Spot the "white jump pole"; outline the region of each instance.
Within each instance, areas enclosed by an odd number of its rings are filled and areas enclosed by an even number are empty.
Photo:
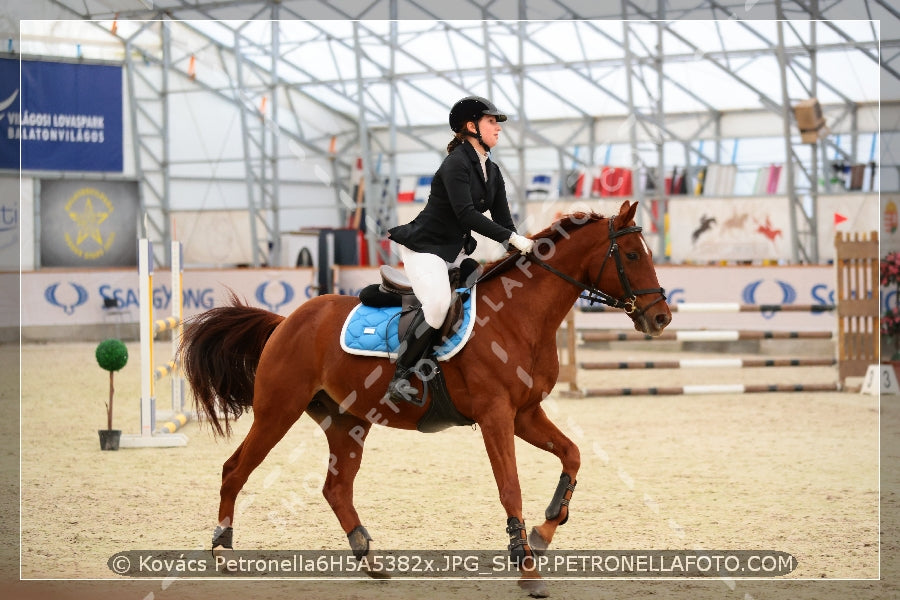
[[[172,350],[171,354],[173,361],[178,354],[178,349],[183,330],[183,267],[182,246],[180,242],[172,241],[171,246],[171,316],[177,320],[177,324],[173,330],[171,344]],[[185,390],[185,382],[177,365],[171,377],[172,410],[174,414],[184,413],[185,408],[184,404]]]
[[[145,376],[153,371],[153,340],[154,336],[153,325],[153,304],[152,299],[154,268],[154,263],[151,242],[147,239],[141,239],[139,243],[139,276],[140,330],[141,374],[141,426],[140,433],[141,437],[150,437],[155,429],[155,378]]]
[[[169,447],[186,446],[188,439],[183,433],[156,433],[156,409],[155,382],[157,378],[168,374],[172,374],[173,411],[180,411],[183,405],[183,381],[176,373],[178,367],[170,362],[166,367],[154,369],[153,348],[156,334],[167,329],[173,329],[173,360],[181,333],[182,303],[182,275],[183,265],[180,242],[172,242],[172,317],[155,323],[153,316],[153,277],[154,267],[151,241],[142,238],[139,242],[139,278],[141,377],[140,420],[141,426],[139,435],[123,434],[120,441],[120,448],[159,447]]]

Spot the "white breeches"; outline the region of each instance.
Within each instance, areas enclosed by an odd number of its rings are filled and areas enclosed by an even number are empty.
[[[461,253],[454,263],[448,263],[436,255],[427,253],[419,253],[397,244],[404,267],[416,297],[420,300],[423,310],[423,316],[428,325],[436,329],[442,325],[450,305],[451,293],[448,276],[448,268],[458,263],[465,255]]]

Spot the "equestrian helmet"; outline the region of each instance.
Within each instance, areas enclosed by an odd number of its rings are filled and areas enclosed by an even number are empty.
[[[449,114],[449,124],[452,131],[459,132],[467,121],[473,121],[477,123],[480,118],[485,115],[491,115],[496,117],[497,122],[503,122],[507,120],[507,116],[499,111],[492,102],[482,97],[476,96],[469,96],[460,100],[454,104]]]

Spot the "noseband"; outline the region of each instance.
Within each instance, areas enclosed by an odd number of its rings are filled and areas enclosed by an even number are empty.
[[[609,236],[610,245],[596,277],[591,285],[587,285],[562,272],[543,261],[533,254],[528,257],[543,268],[581,289],[583,293],[578,297],[588,300],[592,306],[596,302],[622,309],[633,318],[643,315],[653,305],[665,299],[665,293],[663,287],[633,290],[626,274],[619,247],[615,240],[624,235],[632,233],[640,233],[642,228],[636,225],[625,227],[619,230],[614,230],[613,219],[609,219]],[[602,291],[598,287],[603,271],[611,255],[615,263],[618,276],[625,295],[622,299],[614,297]],[[637,307],[637,296],[657,293],[661,296],[642,309]]]

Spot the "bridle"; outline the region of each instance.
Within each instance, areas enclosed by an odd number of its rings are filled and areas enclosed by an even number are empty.
[[[592,306],[596,302],[622,309],[630,316],[635,317],[643,315],[653,305],[665,299],[664,287],[633,290],[626,274],[618,244],[615,240],[620,237],[628,234],[641,232],[642,228],[636,225],[628,226],[618,230],[614,230],[613,219],[609,219],[609,238],[610,244],[596,277],[591,285],[587,285],[560,271],[531,253],[528,258],[536,264],[582,290],[580,298],[588,300]],[[615,264],[619,279],[625,295],[624,299],[614,297],[599,289],[598,286],[606,264],[611,256]],[[656,293],[661,295],[641,310],[637,305],[637,296]]]

